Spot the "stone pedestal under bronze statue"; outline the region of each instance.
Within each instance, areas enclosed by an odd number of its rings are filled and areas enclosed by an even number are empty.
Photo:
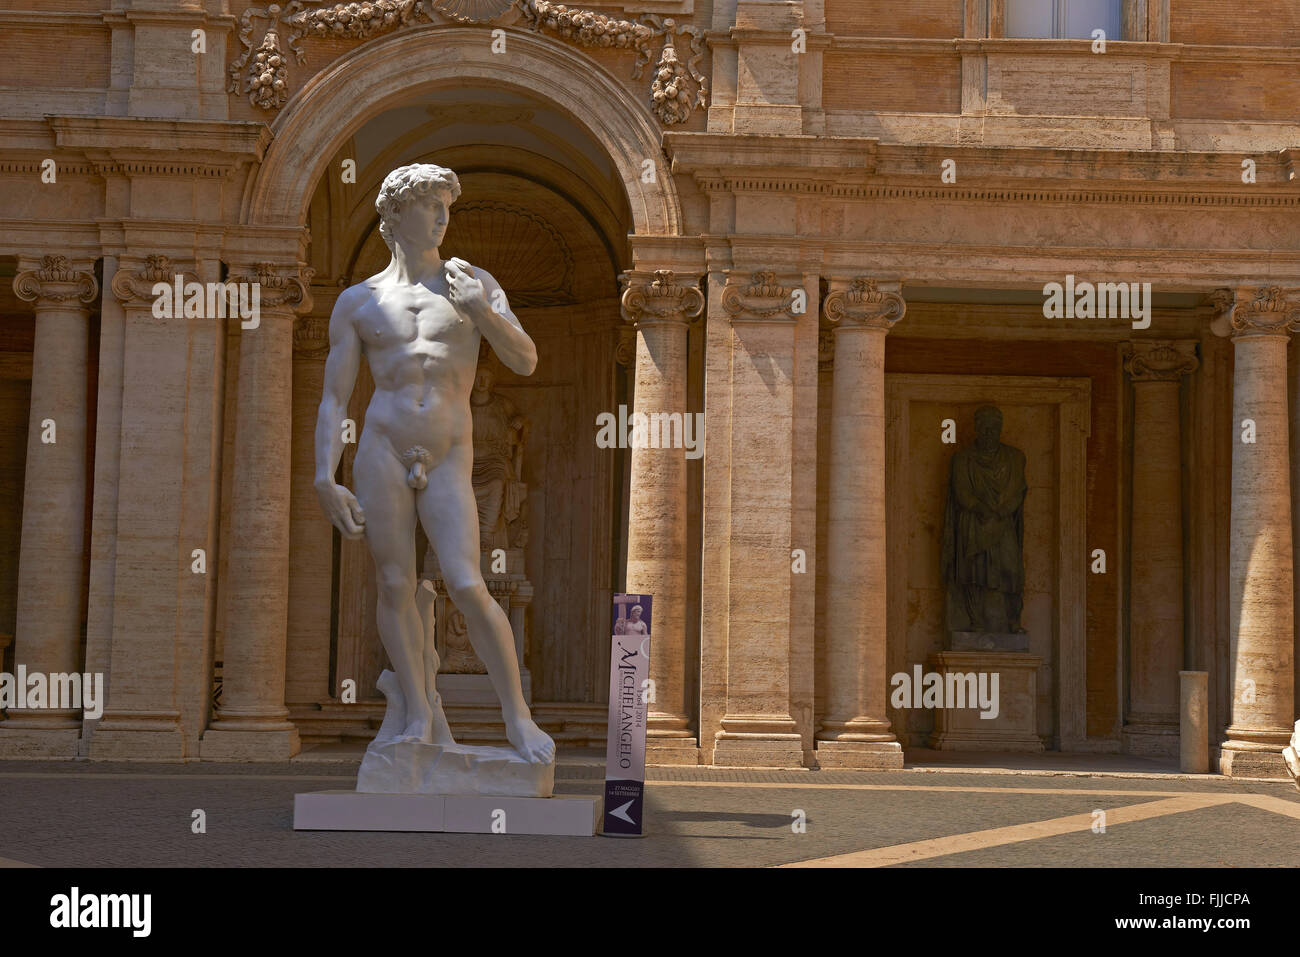
[[[941,675],[945,688],[961,688],[969,692],[972,686],[978,686],[980,675],[988,676],[988,683],[995,691],[996,712],[987,717],[968,697],[963,706],[937,709],[935,715],[935,728],[929,743],[935,750],[1040,752],[1045,749],[1037,731],[1037,671],[1044,659],[1032,654],[987,651],[944,651],[927,658],[928,669]],[[953,700],[946,694],[946,704],[953,705]],[[991,681],[997,675],[996,685]]]

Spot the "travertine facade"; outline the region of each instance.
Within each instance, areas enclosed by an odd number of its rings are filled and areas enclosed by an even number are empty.
[[[0,11],[9,43],[0,74],[0,474],[0,670],[104,672],[109,696],[99,721],[70,710],[11,710],[0,726],[0,755],[167,760],[284,760],[312,742],[370,737],[384,705],[373,683],[386,665],[374,624],[375,576],[363,543],[336,540],[314,499],[311,446],[332,305],[342,289],[384,266],[373,201],[383,174],[403,162],[434,161],[462,174],[445,248],[495,274],[540,351],[536,375],[502,375],[495,388],[528,418],[527,661],[536,718],[563,745],[603,740],[611,592],[655,594],[650,761],[717,765],[895,767],[936,733],[934,710],[895,706],[888,683],[946,649],[939,562],[948,461],[985,403],[1004,410],[1003,439],[1026,453],[1024,624],[1037,668],[1015,717],[1049,749],[1177,755],[1180,670],[1207,672],[1212,766],[1233,774],[1279,773],[1296,715],[1296,471],[1300,464],[1300,236],[1297,174],[1300,14],[1288,0],[1089,0],[1045,21],[1021,0],[633,0],[588,5],[535,0],[364,0],[251,6],[232,0],[61,0]],[[597,445],[596,416],[702,412],[707,452]],[[160,317],[155,283],[256,284],[261,310],[256,323],[203,308]],[[1058,316],[1045,309],[1045,285],[1136,284],[1137,299],[1107,295]],[[465,741],[499,738],[499,714],[473,702],[447,710]],[[373,386],[364,370],[348,414],[360,425]]]

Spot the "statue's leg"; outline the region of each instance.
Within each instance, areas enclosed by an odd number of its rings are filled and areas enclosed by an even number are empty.
[[[437,744],[448,745],[455,744],[437,689],[436,678],[440,663],[436,647],[436,594],[430,581],[424,579],[416,589],[416,606],[423,625],[423,631],[426,693],[432,712],[432,741]]]
[[[424,627],[416,604],[415,497],[406,480],[408,470],[386,444],[363,431],[353,469],[355,494],[365,516],[365,538],[375,562],[377,582],[377,627],[401,687],[406,709],[402,740],[432,741],[432,714],[425,688]]]
[[[1023,593],[1010,591],[1004,593],[1005,603],[1009,632],[1019,632],[1024,630],[1021,619],[1023,611]]]
[[[1007,618],[1006,594],[995,588],[980,588],[979,593],[982,600],[984,625],[984,630],[991,633],[1004,634],[1009,631],[1009,624]]]
[[[490,595],[483,580],[480,565],[478,510],[470,479],[471,449],[458,445],[431,471],[427,487],[417,495],[417,506],[423,526],[434,547],[449,597],[465,617],[469,642],[485,665],[502,707],[508,738],[521,756],[534,763],[549,763],[554,757],[554,742],[534,724],[523,695],[513,636],[507,615]]]

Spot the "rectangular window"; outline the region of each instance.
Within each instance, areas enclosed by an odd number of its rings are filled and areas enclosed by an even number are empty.
[[[1094,30],[1103,29],[1108,40],[1121,40],[1121,14],[1122,0],[1005,0],[1005,36],[1013,38],[1070,38],[1091,39]]]

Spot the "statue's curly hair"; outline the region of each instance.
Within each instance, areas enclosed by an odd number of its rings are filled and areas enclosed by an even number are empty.
[[[461,187],[457,176],[452,170],[432,164],[416,163],[394,169],[386,176],[380,188],[375,205],[380,217],[380,233],[389,248],[393,249],[392,225],[399,220],[402,207],[412,199],[437,191],[446,192],[449,206],[461,195]]]

